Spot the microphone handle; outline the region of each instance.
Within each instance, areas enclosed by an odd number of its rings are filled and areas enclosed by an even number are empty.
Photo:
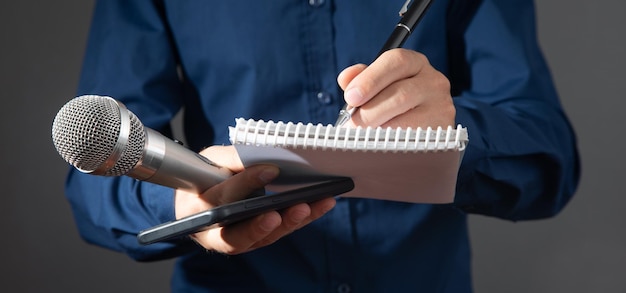
[[[174,188],[193,192],[200,193],[234,175],[229,169],[217,165],[201,155],[167,138],[158,132],[149,128],[145,127],[145,144],[142,158],[132,170],[126,175],[136,179]]]

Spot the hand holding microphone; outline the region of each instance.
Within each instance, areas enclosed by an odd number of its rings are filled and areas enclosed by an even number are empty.
[[[352,180],[346,179],[281,193],[276,195],[256,197],[243,200],[248,195],[262,189],[267,182],[262,175],[264,168],[256,166],[235,176],[229,169],[218,166],[204,157],[163,136],[159,133],[142,125],[138,118],[121,103],[110,97],[86,95],[71,100],[60,109],[53,122],[52,133],[54,145],[63,159],[82,172],[95,175],[110,176],[126,175],[139,180],[146,181],[178,189],[177,193],[186,196],[176,196],[177,217],[183,216],[177,220],[165,223],[140,232],[138,238],[140,243],[147,244],[193,233],[194,240],[207,249],[229,254],[243,253],[270,244],[317,219],[330,210],[335,204],[334,196],[350,190],[354,187]],[[178,215],[178,210],[186,207],[193,211],[183,212],[190,215]],[[210,202],[223,201],[224,197],[229,199],[217,207]],[[229,183],[211,187],[230,178]],[[192,214],[206,208],[210,209],[196,214]]]
[[[165,137],[156,131],[143,126],[140,120],[120,102],[110,97],[86,95],[73,98],[61,108],[54,119],[52,130],[53,143],[62,158],[82,172],[95,175],[110,176],[126,175],[136,179],[191,192],[200,193],[232,176],[232,172],[226,168],[217,166],[206,158]]]

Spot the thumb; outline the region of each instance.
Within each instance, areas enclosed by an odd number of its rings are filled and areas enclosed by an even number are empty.
[[[241,172],[244,168],[243,163],[242,163],[234,146],[211,146],[201,151],[200,154],[220,166],[225,167],[229,169],[234,172]]]

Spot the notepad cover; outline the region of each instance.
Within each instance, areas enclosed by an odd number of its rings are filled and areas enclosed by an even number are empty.
[[[236,120],[236,125],[230,128],[231,140],[245,166],[260,164],[275,164],[281,169],[280,176],[267,189],[271,191],[282,191],[337,176],[349,176],[355,181],[355,189],[341,196],[350,197],[369,198],[417,203],[451,203],[454,199],[458,170],[464,150],[468,142],[467,130],[461,127],[442,129],[350,129],[299,123],[246,120],[241,118]]]

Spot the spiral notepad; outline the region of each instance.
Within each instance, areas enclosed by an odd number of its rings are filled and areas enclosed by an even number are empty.
[[[461,126],[442,128],[411,129],[391,128],[346,128],[329,125],[266,121],[238,118],[235,126],[229,128],[230,138],[245,166],[263,163],[279,165],[281,171],[280,176],[268,189],[282,191],[296,185],[311,183],[334,177],[351,177],[355,183],[355,189],[342,196],[370,198],[420,203],[447,203],[453,201],[458,168],[468,141],[467,129]]]

